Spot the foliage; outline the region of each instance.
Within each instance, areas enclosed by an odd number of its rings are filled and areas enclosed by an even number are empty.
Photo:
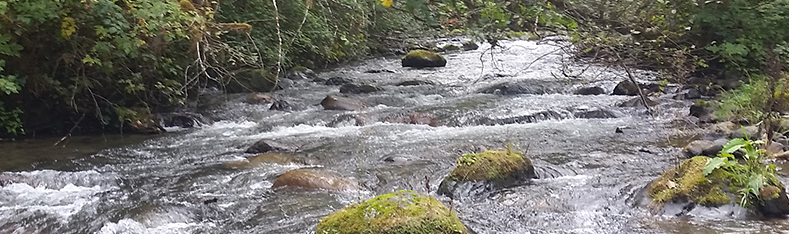
[[[760,141],[755,141],[741,138],[737,138],[729,141],[722,149],[718,157],[709,159],[703,171],[704,176],[709,176],[714,170],[719,169],[726,171],[732,175],[729,182],[732,187],[741,188],[738,190],[740,197],[740,206],[745,207],[756,205],[756,201],[761,201],[760,192],[762,188],[768,185],[778,186],[780,185],[775,176],[776,165],[763,165],[761,161],[764,156],[764,150],[757,147],[764,142]],[[745,164],[741,164],[734,156],[733,153],[741,149],[745,151],[743,157]]]
[[[745,119],[752,123],[757,123],[767,116],[765,106],[769,105],[773,106],[772,111],[779,112],[789,111],[789,97],[787,97],[789,90],[788,81],[787,77],[784,77],[772,87],[769,83],[769,77],[759,75],[751,78],[749,83],[741,86],[735,90],[723,93],[716,109],[715,114],[722,119],[729,118]],[[772,92],[772,101],[770,94]]]

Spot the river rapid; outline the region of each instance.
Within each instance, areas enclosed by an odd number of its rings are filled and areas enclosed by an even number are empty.
[[[447,67],[424,69],[401,68],[399,58],[374,58],[318,73],[319,78],[342,77],[381,87],[381,92],[348,95],[372,104],[370,108],[357,112],[323,110],[319,103],[327,94],[338,94],[338,87],[310,81],[297,81],[293,88],[273,93],[275,99],[287,101],[304,109],[290,112],[268,110],[268,105],[247,104],[245,95],[205,95],[199,112],[215,122],[190,129],[171,128],[169,133],[155,136],[114,135],[70,138],[65,147],[53,147],[54,138],[0,144],[0,179],[5,181],[0,190],[0,233],[312,233],[319,220],[343,206],[405,188],[432,194],[449,206],[450,199],[434,192],[443,178],[452,170],[458,157],[477,148],[505,149],[508,145],[526,151],[534,164],[539,178],[528,184],[477,197],[462,198],[452,202],[453,209],[469,228],[481,233],[780,233],[789,228],[786,220],[721,220],[698,217],[673,217],[656,215],[637,201],[644,188],[665,170],[677,164],[681,146],[694,136],[685,121],[690,102],[662,97],[652,116],[642,107],[620,107],[616,105],[635,97],[609,95],[616,84],[627,76],[617,69],[573,62],[559,48],[562,44],[531,41],[504,41],[501,47],[487,52],[488,44],[477,50],[443,54],[448,59]],[[271,190],[274,179],[286,171],[306,167],[317,167],[357,181],[363,189],[349,192],[307,191],[295,189]],[[259,139],[271,139],[298,149],[296,156],[309,160],[310,165],[266,164],[241,169],[226,167],[226,163],[254,155],[243,152]],[[442,126],[382,122],[386,116],[416,112],[432,114]],[[517,95],[500,90],[489,94],[480,91],[505,82],[528,90]],[[574,95],[576,89],[595,86],[603,88],[608,95]],[[433,85],[395,86],[409,80],[433,81]],[[647,72],[636,72],[639,80],[657,80],[656,76]],[[562,69],[577,77],[563,77]],[[366,121],[357,120],[356,116],[367,116]]]

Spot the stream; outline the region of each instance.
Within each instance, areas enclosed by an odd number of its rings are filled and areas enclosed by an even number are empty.
[[[502,41],[503,47],[484,54],[490,45],[483,45],[477,50],[443,54],[448,61],[447,67],[422,69],[402,68],[399,58],[374,58],[319,73],[319,78],[345,77],[357,83],[373,84],[385,90],[372,93],[347,95],[371,103],[371,107],[359,112],[324,110],[319,103],[327,94],[339,94],[339,87],[305,80],[295,82],[294,88],[273,92],[273,97],[303,108],[296,111],[273,111],[266,105],[245,103],[246,95],[205,95],[199,112],[215,122],[191,129],[170,128],[168,133],[154,136],[120,135],[74,137],[63,147],[51,146],[59,139],[41,139],[0,144],[0,224],[0,233],[312,233],[321,218],[347,205],[404,188],[432,194],[449,207],[450,199],[435,193],[440,181],[453,169],[457,157],[476,148],[503,149],[509,146],[525,151],[532,160],[539,178],[526,185],[506,189],[486,196],[464,198],[452,201],[453,209],[468,227],[479,233],[786,233],[789,227],[787,220],[722,220],[654,215],[650,209],[636,204],[644,188],[665,170],[677,164],[681,148],[686,142],[677,126],[688,113],[689,101],[661,98],[653,116],[642,107],[618,107],[618,103],[631,100],[634,96],[596,95],[574,95],[574,91],[583,87],[602,87],[607,93],[628,76],[617,69],[572,62],[554,43],[529,41]],[[315,166],[358,182],[363,189],[347,192],[272,190],[273,181],[285,171]],[[310,165],[264,164],[242,169],[226,167],[226,163],[250,157],[244,150],[260,139],[270,139],[299,149],[295,155],[309,160]],[[416,113],[430,113],[442,126],[408,124],[383,121],[388,116]],[[506,89],[485,93],[481,91],[503,82],[520,88],[521,93],[511,93]],[[395,84],[415,79],[434,83],[402,87]],[[636,72],[639,80],[658,80],[653,73]],[[577,77],[567,78],[561,74],[562,67]]]

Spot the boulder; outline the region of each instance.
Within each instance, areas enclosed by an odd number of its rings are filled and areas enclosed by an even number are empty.
[[[514,151],[506,151],[488,150],[481,153],[467,153],[462,155],[457,161],[457,166],[442,182],[439,187],[438,194],[445,195],[457,199],[480,194],[489,191],[523,184],[536,176],[531,160],[520,152]]]
[[[327,127],[338,127],[359,126],[364,126],[369,124],[373,122],[370,116],[366,114],[345,114],[343,115],[337,116],[334,120],[330,121],[327,125]]]
[[[619,107],[643,107],[643,105],[642,101],[640,97],[635,97],[623,102],[622,102],[617,105]],[[659,103],[658,101],[648,97],[646,99],[647,103],[650,107],[658,105]]]
[[[761,137],[757,136],[759,132],[759,128],[756,126],[745,126],[741,128],[736,130],[731,131],[731,134],[728,136],[731,138],[741,138],[745,139],[747,137],[750,139],[758,139]]]
[[[383,89],[378,87],[367,84],[354,84],[348,83],[350,84],[345,84],[340,87],[340,93],[344,93],[363,94],[370,93],[379,91],[383,91]]]
[[[272,188],[273,189],[284,187],[327,190],[334,191],[344,191],[359,190],[360,188],[356,183],[333,173],[308,169],[295,169],[287,172],[279,176],[273,183]]]
[[[690,108],[690,116],[694,116],[699,118],[699,122],[704,123],[712,123],[717,122],[717,118],[713,114],[713,110],[711,105],[708,101],[700,100],[694,103]]]
[[[469,232],[454,213],[434,197],[411,191],[400,191],[392,193],[380,195],[366,201],[346,207],[321,219],[314,233],[336,233],[359,234],[367,233],[388,234],[468,234]]]
[[[294,111],[302,109],[284,100],[278,100],[274,102],[273,102],[269,109],[269,110],[286,111]]]
[[[398,86],[411,86],[428,85],[435,85],[435,83],[431,81],[421,80],[407,80],[409,81],[404,81],[397,84],[395,85]]]
[[[354,81],[352,80],[347,78],[341,77],[333,77],[326,80],[325,85],[333,85],[331,86],[337,85],[341,85],[351,83]]]
[[[574,94],[579,95],[596,95],[605,94],[605,90],[603,88],[594,86],[596,87],[584,87],[579,89],[574,92]]]
[[[646,195],[651,201],[651,207],[659,209],[665,215],[681,215],[692,213],[698,207],[738,207],[741,200],[740,190],[748,186],[748,179],[735,179],[746,175],[737,175],[721,167],[712,170],[706,177],[704,171],[710,159],[704,156],[696,156],[683,162],[677,167],[667,170],[647,187]],[[759,214],[771,216],[786,215],[789,211],[789,201],[786,196],[784,185],[772,173],[766,173],[763,181],[764,185],[759,192],[758,198],[761,202],[754,207],[744,207],[751,209]],[[747,169],[746,165],[736,163],[737,170]],[[670,207],[676,207],[677,203],[683,209],[670,209]],[[729,211],[734,209],[725,208]]]
[[[473,41],[465,41],[467,42],[463,42],[462,47],[464,51],[477,50],[479,47],[479,45]]]
[[[327,95],[327,97],[322,100],[321,105],[327,110],[337,110],[354,111],[358,111],[364,109],[368,107],[368,105],[362,101],[350,98],[333,95]]]
[[[444,125],[438,121],[432,114],[419,112],[415,112],[407,115],[403,114],[394,114],[387,116],[384,120],[384,122],[395,123],[411,124],[422,125],[427,125],[435,127]]]
[[[532,94],[538,94],[536,95],[546,94],[547,92],[546,88],[538,85],[528,85],[506,82],[500,83],[484,89],[480,92],[484,93],[500,95],[509,95]]]
[[[315,72],[308,68],[301,66],[297,66],[292,68],[287,72],[286,77],[287,78],[293,80],[313,80],[319,77],[317,75]]]
[[[256,142],[245,151],[245,153],[256,153],[277,152],[289,152],[296,151],[292,147],[273,141],[267,139],[263,139]]]
[[[252,93],[251,94],[247,96],[246,102],[250,104],[263,104],[272,103],[274,100],[269,93]]]
[[[703,140],[697,140],[690,143],[683,148],[683,152],[687,157],[702,156],[707,156],[714,157],[722,150],[723,146],[727,143],[727,139],[719,139],[715,141]]]
[[[638,85],[637,87],[633,82],[629,81],[622,81],[616,85],[613,91],[613,95],[625,95],[632,96],[639,95]]]
[[[293,164],[300,164],[307,165],[312,163],[307,160],[297,158],[292,155],[280,153],[263,153],[241,160],[232,161],[224,163],[224,167],[228,168],[237,169],[247,169],[257,167],[262,164],[278,164],[282,165]]]
[[[616,118],[623,115],[614,111],[601,108],[597,107],[592,108],[588,107],[582,107],[572,112],[575,118],[597,119],[612,118]]]
[[[269,71],[261,69],[251,69],[238,72],[234,74],[234,78],[225,83],[225,88],[228,93],[260,92],[269,92],[278,89],[277,82],[278,84],[278,78]]]
[[[448,52],[457,51],[461,50],[461,47],[456,45],[450,44],[448,44],[442,47],[443,50]]]
[[[413,67],[417,68],[428,67],[442,67],[446,66],[447,60],[440,55],[436,53],[425,50],[412,50],[403,57],[401,62],[403,67]]]
[[[713,125],[707,128],[717,135],[720,135],[724,137],[728,137],[733,133],[731,132],[736,131],[740,129],[738,124],[734,123],[730,121],[724,121]]]

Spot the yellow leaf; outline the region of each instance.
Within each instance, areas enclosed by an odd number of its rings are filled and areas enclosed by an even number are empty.
[[[391,7],[392,3],[393,5],[393,0],[382,0],[381,3],[383,6],[387,7]]]

